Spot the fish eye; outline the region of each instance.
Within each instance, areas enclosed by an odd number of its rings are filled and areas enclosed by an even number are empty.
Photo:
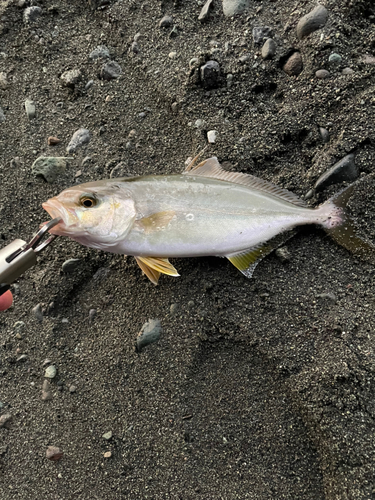
[[[97,202],[97,201],[95,198],[87,196],[84,196],[80,198],[80,205],[86,208],[91,208],[96,206]]]

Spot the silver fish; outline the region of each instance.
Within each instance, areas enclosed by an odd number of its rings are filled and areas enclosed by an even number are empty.
[[[68,236],[86,246],[115,253],[134,256],[144,273],[156,284],[161,273],[178,276],[178,272],[169,261],[171,257],[219,256],[228,258],[245,276],[251,277],[257,263],[280,243],[277,237],[301,225],[312,224],[320,225],[342,245],[365,258],[369,255],[373,256],[375,247],[356,236],[353,224],[345,212],[344,208],[353,191],[353,185],[315,209],[308,208],[303,201],[291,192],[248,174],[229,172],[222,169],[215,156],[179,175],[149,176],[98,181],[71,187],[43,204],[44,209],[54,218],[60,217],[62,222],[49,231],[53,234]]]

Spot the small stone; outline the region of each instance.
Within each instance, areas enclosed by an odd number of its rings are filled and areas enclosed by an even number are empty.
[[[27,98],[24,104],[27,115],[29,119],[34,119],[36,116],[36,109],[35,102]]]
[[[328,143],[330,139],[330,135],[328,130],[322,127],[319,127],[319,132],[321,136],[323,143]]]
[[[6,119],[3,109],[2,109],[0,105],[0,123],[4,122]]]
[[[32,173],[36,176],[41,176],[45,181],[49,183],[53,183],[60,175],[64,173],[66,168],[67,162],[70,158],[66,157],[38,157],[34,162],[32,166]]]
[[[211,6],[212,6],[213,0],[207,0],[202,9],[198,17],[198,20],[202,22],[206,20],[207,20]]]
[[[257,26],[259,27],[254,27],[252,31],[253,40],[255,44],[259,44],[264,43],[264,41],[273,36],[273,29],[267,26],[261,26],[263,27]]]
[[[60,143],[60,141],[57,137],[51,136],[49,136],[47,140],[47,144],[51,146],[52,145],[56,145]]]
[[[10,424],[12,419],[12,415],[8,413],[6,414],[2,414],[4,415],[0,416],[0,428],[4,428],[2,427],[9,429]]]
[[[320,298],[324,300],[328,300],[334,303],[338,302],[337,301],[337,297],[331,292],[327,292],[329,293],[323,293],[315,295],[317,296],[315,297]]]
[[[223,0],[223,12],[226,17],[231,17],[235,15],[243,13],[244,11],[248,9],[250,2],[250,0]]]
[[[121,67],[117,62],[113,61],[109,61],[103,65],[101,72],[101,75],[104,80],[108,80],[116,79],[120,76],[122,72],[122,68]]]
[[[46,378],[51,379],[55,378],[56,374],[57,374],[57,370],[55,366],[53,365],[51,365],[46,368],[44,376]]]
[[[8,87],[8,83],[9,83],[7,79],[7,74],[4,72],[0,72],[0,88],[4,90]]]
[[[88,317],[90,325],[91,324],[95,318],[97,313],[96,309],[90,309],[89,312]]]
[[[241,64],[245,64],[246,62],[250,60],[250,56],[249,54],[245,54],[240,57],[239,56],[239,61]]]
[[[354,70],[352,68],[348,67],[347,67],[343,69],[342,72],[343,75],[349,75],[354,73]]]
[[[301,52],[294,52],[288,59],[284,65],[283,68],[284,72],[288,74],[290,76],[297,76],[302,72],[303,68],[303,64],[302,57],[300,53]]]
[[[89,58],[93,60],[102,59],[106,59],[110,57],[110,55],[109,51],[107,47],[103,45],[99,45],[90,53]]]
[[[140,52],[140,47],[137,42],[133,41],[130,47],[130,51],[134,53],[135,54],[139,54]]]
[[[58,447],[52,446],[48,446],[47,450],[46,451],[46,458],[47,458],[52,461],[57,461],[61,459],[63,455],[63,453]]]
[[[171,105],[171,109],[173,113],[177,113],[178,111],[178,102],[173,102]]]
[[[82,72],[78,69],[72,69],[74,70],[70,70],[63,73],[60,78],[65,86],[72,88],[74,88],[76,84],[80,81],[82,77]]]
[[[77,389],[78,388],[74,385],[71,385],[69,388],[69,392],[71,393],[75,393]]]
[[[171,16],[165,15],[159,22],[159,27],[164,28],[168,28],[172,26],[173,24],[173,19]]]
[[[106,451],[108,452],[105,452],[103,456],[105,457],[103,458],[111,458],[112,454],[111,451]]]
[[[27,23],[31,23],[36,21],[38,17],[42,14],[42,9],[38,6],[30,6],[32,7],[27,7],[24,12],[24,21]]]
[[[88,144],[90,141],[90,133],[88,129],[82,128],[81,128],[74,133],[66,149],[69,154],[73,153],[75,152],[77,148],[81,147],[85,144]]]
[[[325,79],[329,77],[330,75],[329,71],[328,71],[324,69],[321,69],[316,71],[315,76],[320,79]]]
[[[290,253],[287,247],[279,247],[275,252],[276,256],[279,258],[282,263],[286,263],[286,262],[290,261],[291,257]]]
[[[277,47],[275,42],[272,38],[268,38],[265,42],[262,48],[261,55],[264,60],[271,59],[275,56]]]
[[[172,315],[176,315],[178,311],[179,307],[180,306],[176,303],[172,304],[171,303],[170,310],[170,314]]]
[[[209,89],[217,87],[219,83],[220,71],[220,67],[217,61],[210,60],[207,63],[200,67],[200,76],[202,84],[204,88]]]
[[[195,57],[191,59],[190,58],[189,64],[189,68],[192,69],[199,66],[200,61],[199,58]]]
[[[75,272],[80,266],[81,259],[67,259],[62,265],[62,271],[67,274],[71,274]]]
[[[13,324],[14,331],[18,333],[23,331],[26,327],[26,324],[22,321],[18,321]]]
[[[338,183],[345,181],[353,181],[357,179],[359,174],[357,168],[355,164],[355,154],[351,153],[343,158],[332,167],[319,177],[314,186],[315,191],[320,191],[333,184]]]
[[[319,5],[311,11],[300,19],[297,25],[296,29],[298,38],[301,39],[307,36],[313,32],[321,28],[326,24],[328,17],[328,11],[323,5]]]
[[[51,360],[47,358],[48,359],[45,359],[42,365],[43,367],[48,365],[51,364],[52,361]]]
[[[227,87],[229,88],[233,85],[233,81],[234,77],[233,74],[227,74]]]
[[[103,439],[108,440],[110,440],[112,437],[113,436],[112,431],[110,431],[106,432],[106,433],[102,435]]]
[[[207,138],[208,142],[212,144],[215,143],[216,139],[217,131],[215,130],[211,130],[207,132]]]
[[[48,380],[44,380],[43,382],[42,389],[42,399],[43,401],[47,401],[52,399],[51,385],[49,381]]]
[[[17,358],[16,361],[19,362],[25,362],[28,358],[29,357],[25,354],[23,354]]]
[[[342,58],[339,54],[335,53],[331,53],[328,59],[329,63],[333,64],[337,64],[341,63],[342,59]]]
[[[157,319],[154,320],[150,319],[142,327],[142,329],[137,338],[136,345],[137,351],[139,352],[146,346],[153,343],[158,341],[162,332],[161,322]]]
[[[168,56],[170,59],[175,59],[177,56],[177,52],[173,51],[169,53]]]
[[[32,312],[35,318],[40,322],[44,321],[43,320],[43,313],[41,304],[37,304],[32,310]]]

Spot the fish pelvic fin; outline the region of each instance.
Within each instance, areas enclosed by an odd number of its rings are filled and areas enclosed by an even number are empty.
[[[318,210],[326,211],[327,217],[322,223],[324,230],[339,244],[363,260],[371,262],[375,264],[375,245],[359,235],[356,225],[347,212],[346,207],[358,183],[354,183],[339,192],[319,207]]]
[[[143,272],[150,280],[153,284],[157,285],[159,280],[160,274],[165,274],[171,276],[180,276],[174,266],[170,263],[168,259],[163,258],[149,257],[145,257],[135,256],[136,261],[139,266]]]
[[[239,253],[225,256],[227,259],[248,278],[251,278],[256,267],[260,261],[275,248],[267,243],[258,245],[250,249],[245,250]]]

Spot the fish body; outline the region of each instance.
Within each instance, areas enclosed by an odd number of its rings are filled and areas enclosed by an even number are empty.
[[[223,171],[216,158],[210,158],[184,174],[117,179],[112,179],[84,184],[70,188],[48,201],[43,206],[53,218],[60,217],[63,221],[50,231],[54,234],[65,235],[87,246],[116,253],[135,256],[143,271],[155,282],[160,272],[173,275],[178,273],[167,259],[171,257],[225,256],[247,276],[251,276],[257,262],[274,248],[274,238],[301,225],[317,224],[329,231],[336,232],[347,220],[342,207],[330,200],[316,209],[307,208],[303,201],[290,192],[250,175]]]

